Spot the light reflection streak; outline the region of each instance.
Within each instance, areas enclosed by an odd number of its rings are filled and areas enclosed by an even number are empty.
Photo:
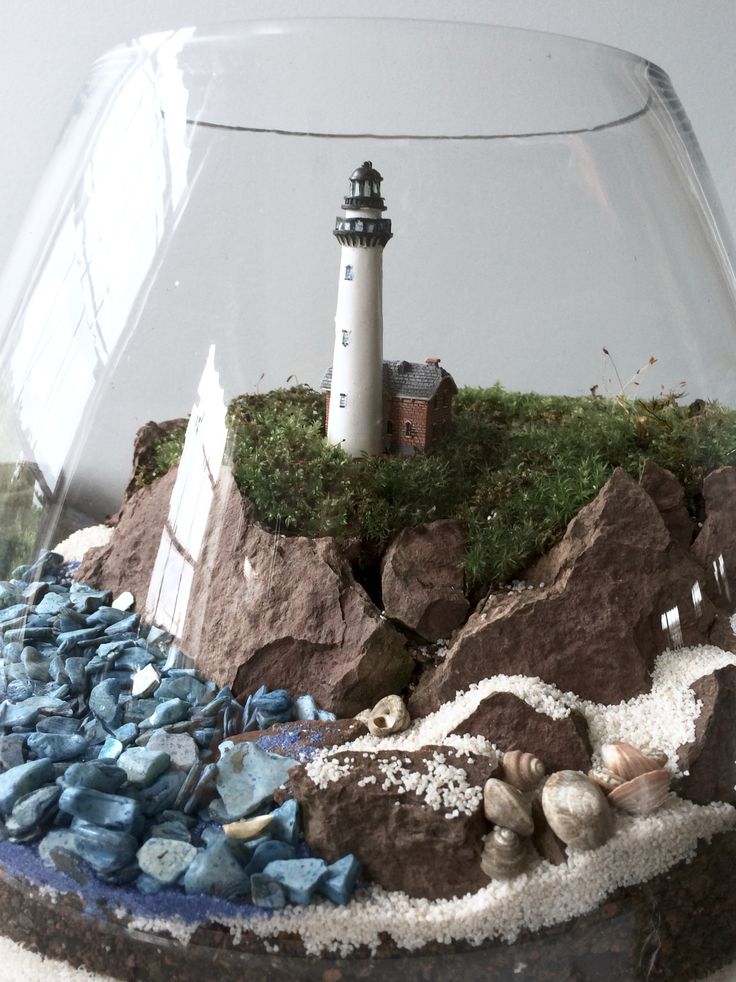
[[[195,567],[199,560],[227,440],[226,401],[215,365],[215,346],[211,344],[198,389],[198,399],[194,406],[187,426],[183,450],[170,502],[167,521],[163,530],[147,596],[146,609],[152,621],[181,638],[188,608]]]
[[[186,120],[187,91],[176,59],[193,28],[142,39],[135,51],[122,53],[124,73],[114,59],[108,83],[115,91],[103,105],[83,148],[83,160],[66,161],[71,171],[69,191],[38,266],[34,270],[24,302],[8,334],[10,355],[8,378],[24,456],[36,464],[51,494],[58,490],[63,467],[74,457],[95,396],[108,385],[114,362],[132,328],[136,302],[150,273],[170,216],[179,207],[188,190],[189,147]],[[65,153],[77,150],[72,133]]]

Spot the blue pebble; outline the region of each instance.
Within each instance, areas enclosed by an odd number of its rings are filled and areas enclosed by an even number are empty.
[[[28,736],[27,745],[30,751],[40,758],[47,758],[54,762],[61,761],[73,760],[81,756],[88,748],[88,741],[82,736],[78,734],[46,733],[36,733]]]
[[[149,786],[170,767],[170,755],[162,751],[150,751],[142,747],[137,746],[125,750],[118,760],[118,766],[126,772],[129,783],[135,787],[144,788]]]
[[[18,765],[0,775],[0,815],[9,816],[19,798],[36,790],[42,786],[53,782],[56,776],[53,764],[49,759],[45,758],[40,760],[32,761]]]
[[[269,833],[275,838],[295,846],[299,838],[300,828],[298,802],[294,799],[288,799],[271,813],[271,822],[267,828]]]
[[[62,790],[57,785],[46,785],[18,799],[13,809],[11,816],[7,819],[6,828],[10,838],[16,841],[38,838],[44,833],[44,828],[52,819],[57,809],[57,803]]]
[[[59,804],[61,810],[94,825],[103,827],[109,830],[127,832],[135,828],[140,824],[141,808],[138,802],[130,798],[81,787],[67,787],[62,793]]]
[[[24,734],[15,733],[0,736],[0,771],[7,771],[25,762],[24,752],[25,740],[26,738]]]
[[[114,734],[116,738],[125,745],[133,742],[138,737],[138,726],[132,722],[127,722],[115,729]]]
[[[129,616],[128,612],[122,611],[116,608],[108,606],[101,606],[96,610],[87,616],[86,621],[87,625],[92,626],[102,626],[106,627],[115,624]]]
[[[108,736],[104,741],[97,755],[97,759],[101,761],[116,761],[124,751],[124,744],[119,740],[112,736]]]
[[[0,626],[22,617],[29,612],[29,605],[25,603],[18,603],[0,610]]]
[[[187,894],[195,894],[199,893],[231,899],[248,895],[250,888],[250,881],[234,854],[222,837],[198,853],[191,863],[184,876],[183,885]]]
[[[220,745],[220,755],[216,785],[230,817],[234,820],[250,814],[272,798],[274,790],[287,780],[289,769],[297,765],[297,760],[265,751],[253,743],[247,742],[236,744],[226,742]]]
[[[52,716],[40,718],[35,726],[38,733],[59,734],[74,734],[78,733],[81,725],[81,721],[73,717]]]
[[[327,872],[327,865],[322,859],[304,859],[277,860],[268,864],[263,871],[266,876],[275,880],[281,884],[289,901],[302,905],[308,904]]]
[[[83,787],[107,793],[113,793],[121,788],[127,779],[125,771],[114,764],[105,760],[92,760],[73,764],[65,771],[61,781],[64,787]]]
[[[272,839],[263,839],[257,843],[247,863],[246,872],[249,876],[263,871],[271,862],[293,860],[296,855],[295,849],[287,843]],[[247,850],[248,843],[242,844]]]
[[[58,646],[59,653],[63,654],[71,650],[81,642],[90,639],[96,639],[99,635],[99,629],[95,627],[90,628],[80,628],[68,631],[64,631],[57,634],[56,639]]]
[[[75,820],[71,830],[73,834],[78,856],[86,861],[100,874],[109,875],[128,868],[134,862],[138,846],[138,840],[127,832],[112,830],[82,821]]]
[[[287,723],[294,718],[293,708],[294,703],[288,692],[284,689],[274,689],[273,692],[266,692],[261,696],[253,699],[251,706],[255,710],[256,723],[259,729],[264,730],[275,723]]]
[[[134,672],[150,664],[154,661],[154,656],[145,649],[137,646],[133,646],[124,650],[119,654],[115,656],[114,662],[116,670],[121,670],[129,672]]]
[[[295,718],[301,721],[317,719],[318,708],[315,700],[311,695],[305,694],[297,697],[294,701],[294,708]]]
[[[62,594],[48,592],[36,606],[36,614],[45,614],[56,615],[61,612],[69,602],[68,597]]]
[[[361,871],[361,865],[353,854],[348,854],[327,867],[326,875],[319,885],[318,890],[320,894],[338,905],[343,905],[348,902],[354,891],[356,882]]]
[[[262,873],[252,875],[250,882],[251,886],[251,900],[254,905],[269,909],[276,909],[283,908],[286,903],[286,896],[282,885],[276,880]]]
[[[112,727],[118,726],[122,721],[123,709],[117,704],[121,690],[120,683],[115,678],[107,678],[95,685],[89,696],[89,707],[94,713]]]
[[[137,631],[140,621],[140,614],[130,614],[123,619],[107,627],[104,632],[108,636],[113,637],[120,634]]]
[[[172,807],[175,803],[185,778],[184,772],[169,771],[160,777],[151,785],[137,792],[136,796],[140,804],[142,813],[147,817],[152,817]]]
[[[112,592],[104,590],[97,590],[85,584],[75,582],[71,584],[70,593],[70,599],[73,606],[79,613],[90,614],[102,606],[109,606],[112,600]]]
[[[189,717],[191,708],[189,703],[178,698],[174,698],[161,703],[156,708],[154,712],[147,718],[140,722],[140,729],[152,729],[168,725],[179,722]]]
[[[154,693],[155,697],[161,701],[175,699],[185,700],[192,706],[202,702],[207,692],[207,686],[196,678],[190,675],[180,675],[178,676],[165,678]]]

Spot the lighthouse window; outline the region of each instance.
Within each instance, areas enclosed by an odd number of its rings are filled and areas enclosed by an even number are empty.
[[[359,219],[355,221],[355,226],[354,226],[356,231],[363,231],[364,225],[363,226],[363,221]]]
[[[342,344],[345,348],[349,345],[350,341],[350,336],[351,332],[346,330],[342,330]]]
[[[345,271],[344,278],[347,280],[353,280],[353,265],[345,265]]]
[[[340,393],[339,398],[339,405],[341,408],[345,408],[347,404],[347,393]]]

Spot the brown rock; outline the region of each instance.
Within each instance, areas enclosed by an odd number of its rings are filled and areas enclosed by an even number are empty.
[[[706,519],[690,550],[693,558],[703,566],[706,574],[705,585],[709,597],[721,607],[731,613],[736,607],[736,467],[725,466],[712,472],[705,478],[703,485]]]
[[[422,677],[409,705],[413,715],[425,715],[472,683],[499,673],[533,675],[596,702],[616,703],[648,690],[654,658],[667,647],[703,643],[715,615],[707,597],[694,604],[692,585],[702,579],[704,573],[672,539],[650,496],[618,468],[593,502],[583,507],[570,523],[561,542],[530,571],[526,578],[546,586],[518,593],[492,594],[475,611],[439,666]]]
[[[77,578],[116,591],[129,588],[136,598],[138,610],[149,620],[173,632],[203,675],[221,685],[230,685],[238,697],[262,685],[287,688],[292,694],[311,693],[321,706],[349,718],[387,694],[400,692],[409,680],[413,664],[400,634],[380,615],[339,554],[333,540],[277,536],[255,524],[229,470],[223,467],[213,489],[201,472],[192,477],[194,503],[200,510],[209,497],[209,516],[206,526],[197,526],[194,510],[181,504],[190,489],[178,468],[135,493],[123,507],[111,543],[86,555]]]
[[[469,606],[463,592],[464,582],[462,563],[464,552],[464,534],[458,522],[449,519],[436,521],[419,527],[400,531],[389,544],[382,561],[382,600],[386,616],[398,621],[430,642],[448,638],[467,618]]]
[[[640,485],[651,497],[674,541],[686,549],[689,548],[696,530],[696,526],[685,505],[684,489],[672,472],[660,466],[648,458],[644,464],[640,479]]]
[[[483,699],[473,713],[454,729],[452,733],[485,736],[501,751],[520,750],[531,753],[540,759],[545,766],[547,773],[568,769],[586,771],[590,766],[591,750],[585,718],[578,711],[574,711],[565,719],[555,719],[536,710],[514,694],[499,691]]]
[[[488,880],[480,868],[483,835],[490,829],[484,817],[481,795],[472,814],[448,818],[445,809],[433,810],[422,797],[410,790],[400,795],[395,784],[384,790],[382,786],[386,778],[379,765],[397,757],[407,771],[426,772],[435,752],[444,756],[445,762],[464,771],[470,784],[480,789],[495,770],[487,759],[474,756],[470,765],[467,755],[446,747],[426,747],[419,751],[341,752],[335,757],[339,762],[350,761],[350,771],[321,790],[309,779],[304,766],[290,770],[288,790],[282,795],[296,797],[300,804],[305,839],[315,854],[331,863],[347,853],[353,853],[362,862],[365,876],[388,890],[402,890],[413,896],[434,899],[460,896],[486,885]]]
[[[722,613],[718,613],[715,618],[708,637],[708,643],[731,653],[736,653],[736,635],[731,626],[730,619]]]
[[[712,801],[723,801],[736,805],[736,725],[736,666],[729,665],[699,679],[690,686],[703,705],[695,726],[695,739],[692,743],[681,746],[678,751],[679,768],[690,772],[674,787],[678,794],[698,804],[706,804]]]

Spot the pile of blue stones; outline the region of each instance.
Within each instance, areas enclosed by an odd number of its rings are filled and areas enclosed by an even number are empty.
[[[72,569],[57,552],[43,552],[33,564],[16,567],[8,581],[0,581],[0,630],[3,639],[0,697],[0,839],[36,844],[42,861],[84,882],[88,865],[103,882],[134,885],[145,894],[169,888],[245,901],[269,909],[322,897],[343,905],[351,897],[361,867],[351,854],[331,864],[310,855],[301,837],[297,802],[289,798],[277,807],[272,796],[297,760],[269,750],[252,741],[231,741],[238,734],[294,720],[333,720],[335,715],[319,709],[312,697],[261,687],[241,704],[229,690],[201,680],[166,631],[142,622],[128,593],[113,601],[112,593],[69,580]]]

